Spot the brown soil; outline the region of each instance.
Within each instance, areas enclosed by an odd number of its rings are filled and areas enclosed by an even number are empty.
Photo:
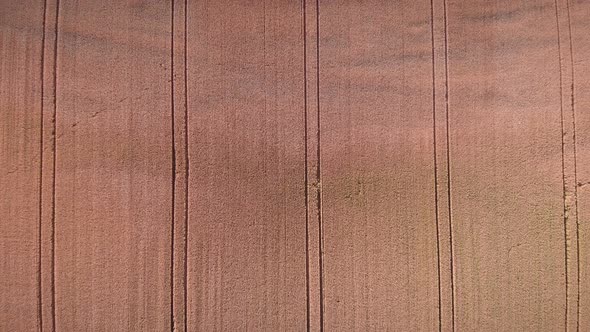
[[[183,1],[0,0],[0,331],[480,331],[590,331],[590,2],[583,0],[445,0],[357,1],[349,0]]]

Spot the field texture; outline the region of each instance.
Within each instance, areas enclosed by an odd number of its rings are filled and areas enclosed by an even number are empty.
[[[0,331],[64,331],[590,331],[590,0],[0,0]]]

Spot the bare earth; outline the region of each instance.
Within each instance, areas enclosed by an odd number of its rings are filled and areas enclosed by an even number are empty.
[[[0,0],[0,331],[590,331],[590,0],[401,0],[397,1],[315,0],[126,0]]]

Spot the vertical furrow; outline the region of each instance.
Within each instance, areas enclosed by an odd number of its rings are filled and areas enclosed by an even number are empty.
[[[588,194],[590,174],[590,117],[589,107],[590,103],[590,66],[587,65],[590,58],[590,22],[587,18],[590,14],[590,3],[582,1],[566,1],[568,24],[568,31],[570,35],[570,62],[572,66],[572,82],[571,98],[573,130],[574,174],[576,182],[575,192],[576,202],[576,225],[577,235],[576,239],[577,251],[577,266],[578,270],[577,279],[578,284],[577,291],[577,331],[587,331],[590,327],[590,315],[587,314],[590,307],[590,298],[586,295],[590,289],[589,277],[590,257],[588,253],[589,215],[590,200]]]
[[[565,278],[565,296],[566,294],[565,303],[565,318],[564,322],[566,331],[567,331],[568,324],[569,294],[569,270],[568,266],[569,256],[568,246],[567,213],[566,192],[565,165],[565,153],[564,148],[565,144],[564,137],[563,100],[563,74],[561,68],[562,63],[561,54],[561,40],[559,22],[559,17],[557,0],[556,0],[555,5],[557,28],[557,37],[559,57],[559,69],[560,67],[559,76],[560,98],[561,99],[560,106],[560,117],[561,139],[561,155],[562,175],[563,197],[563,220],[564,242],[564,246],[565,256],[564,260],[565,272],[564,276]]]
[[[320,91],[320,7],[319,0],[316,0],[316,89],[317,119],[317,168],[316,179],[317,200],[318,218],[319,230],[318,234],[319,248],[319,260],[320,298],[320,330],[324,331],[324,313],[325,309],[324,290],[324,233],[322,207],[322,179],[321,156],[321,114]]]
[[[442,295],[441,272],[440,234],[439,205],[439,196],[438,189],[439,185],[438,172],[437,143],[437,131],[436,124],[437,126],[436,107],[436,86],[435,49],[434,24],[434,0],[431,0],[430,5],[431,14],[430,19],[432,54],[432,108],[433,140],[434,186],[435,216],[437,243],[437,265],[438,299],[438,328],[439,332],[442,331]]]
[[[172,214],[171,221],[171,233],[170,242],[171,240],[170,259],[170,302],[170,330],[175,331],[175,301],[174,279],[175,275],[174,271],[175,263],[175,242],[176,220],[176,165],[177,154],[176,149],[176,142],[175,119],[176,116],[174,92],[175,92],[174,61],[175,50],[174,49],[174,31],[175,1],[173,0],[169,2],[171,6],[170,17],[170,64],[171,62],[170,78],[171,98],[170,96],[171,110],[171,153],[172,171],[171,190],[172,194],[171,201],[171,210]]]
[[[53,68],[53,103],[52,126],[52,190],[51,197],[52,195],[51,224],[51,275],[52,317],[52,331],[56,331],[56,297],[55,286],[56,280],[55,268],[56,256],[55,252],[56,244],[56,173],[57,151],[57,105],[58,67],[58,52],[60,5],[60,0],[56,0],[55,19],[55,34],[54,45]]]
[[[451,222],[450,179],[449,125],[448,106],[448,72],[447,65],[448,59],[446,4],[445,0],[432,0],[432,18],[431,27],[432,31],[433,65],[433,118],[435,185],[435,204],[437,228],[437,235],[439,286],[439,331],[454,331],[454,288],[452,227]]]
[[[188,59],[187,46],[188,40],[187,36],[188,14],[188,0],[184,0],[183,31],[183,79],[184,87],[183,85],[184,109],[184,168],[185,172],[184,187],[184,222],[183,255],[183,299],[182,299],[184,319],[184,330],[187,331],[188,321],[187,307],[188,295],[188,288],[187,284],[188,272],[188,246],[189,194],[189,177],[190,167],[188,131],[189,131],[188,100],[188,71],[187,67]]]
[[[574,99],[573,44],[572,40],[568,0],[555,0],[555,6],[560,75],[560,95],[561,105],[560,112],[562,136],[562,161],[563,183],[564,213],[565,259],[566,306],[565,311],[565,321],[566,331],[578,331],[579,293],[579,254],[577,180],[576,149],[576,141]]]
[[[449,70],[448,63],[449,59],[448,26],[448,17],[447,4],[446,0],[443,0],[444,26],[444,46],[445,92],[445,114],[446,150],[447,172],[447,198],[448,216],[449,238],[450,262],[451,301],[451,312],[452,330],[455,331],[455,319],[456,295],[454,253],[453,234],[453,220],[451,178],[451,155],[450,150],[451,142],[450,138],[449,93]]]
[[[580,331],[580,301],[581,287],[580,244],[580,228],[579,213],[578,190],[578,167],[577,163],[578,159],[577,153],[576,130],[575,88],[575,74],[574,51],[570,5],[569,0],[565,0],[566,4],[568,29],[569,49],[569,64],[571,69],[570,100],[571,119],[573,163],[574,179],[573,183],[575,204],[575,214],[576,258],[576,331]]]
[[[172,89],[173,163],[174,170],[173,177],[173,203],[172,260],[171,279],[172,331],[187,331],[186,302],[187,297],[186,282],[187,272],[186,268],[188,213],[188,116],[186,92],[187,79],[186,74],[186,21],[187,15],[186,0],[173,0],[172,4],[171,51],[172,73],[171,82]]]
[[[40,214],[41,219],[40,236],[40,306],[43,331],[56,331],[55,312],[55,202],[55,190],[56,182],[55,178],[56,156],[57,84],[57,55],[59,4],[59,0],[47,0],[45,6],[43,40],[43,71],[42,80],[43,92],[42,101],[43,105],[42,110],[43,114],[42,121],[42,152]]]
[[[44,98],[45,78],[44,74],[45,60],[46,34],[47,6],[47,0],[45,0],[43,6],[42,42],[41,57],[40,79],[41,81],[41,93],[40,124],[39,128],[40,132],[39,153],[39,193],[38,201],[39,199],[38,217],[39,221],[38,230],[38,286],[37,300],[38,302],[38,323],[39,331],[44,331],[43,324],[43,285],[42,281],[43,269],[43,189],[43,172],[44,142]]]
[[[319,85],[319,2],[315,0],[303,0],[304,12],[304,35],[305,105],[305,159],[306,171],[305,178],[307,234],[306,239],[307,255],[307,265],[308,331],[323,331],[323,319],[322,242],[321,209],[320,140]]]
[[[560,75],[562,145],[562,161],[564,197],[564,218],[566,269],[566,329],[573,331],[578,329],[579,295],[579,254],[577,180],[576,149],[576,141],[574,97],[573,44],[572,40],[568,0],[557,0],[555,3],[558,40]],[[565,43],[569,47],[562,47]]]
[[[306,214],[305,218],[306,222],[305,246],[306,254],[306,323],[307,331],[309,332],[311,327],[311,309],[310,278],[310,257],[309,252],[310,248],[309,227],[310,218],[309,213],[309,184],[308,170],[308,146],[307,95],[307,16],[307,11],[306,0],[302,0],[302,27],[303,49],[303,66],[304,80],[303,84],[304,112],[304,163],[305,167],[304,174],[304,186],[305,206]]]

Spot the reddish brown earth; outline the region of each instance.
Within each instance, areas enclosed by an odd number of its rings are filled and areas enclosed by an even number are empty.
[[[0,0],[0,331],[164,331],[590,331],[590,0],[446,0],[356,1],[348,0],[182,1]]]

